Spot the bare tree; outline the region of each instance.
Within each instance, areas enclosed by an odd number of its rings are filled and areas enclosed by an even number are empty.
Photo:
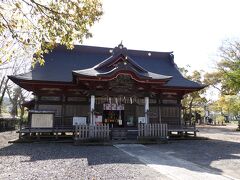
[[[20,116],[19,114],[20,119],[23,119],[25,112],[25,107],[23,105],[31,95],[31,92],[26,91],[22,89],[21,88],[21,92],[18,100],[18,105],[20,109]]]
[[[25,103],[27,98],[29,98],[30,94],[30,93],[22,89],[22,88],[18,86],[14,88],[12,88],[8,87],[7,89],[7,93],[10,101],[12,105],[12,108],[10,114],[15,117],[16,116],[20,116],[20,118],[24,118],[23,117],[25,113],[23,103]],[[18,107],[20,110],[20,115],[18,112]]]
[[[32,54],[34,53],[30,52],[32,51],[28,52],[19,51],[19,54],[16,55],[12,57],[11,61],[5,58],[5,56],[3,52],[0,53],[1,60],[2,64],[0,64],[0,114],[2,114],[3,105],[4,97],[6,97],[6,93],[8,95],[11,105],[12,103],[12,108],[10,114],[14,116],[17,116],[18,114],[17,110],[19,106],[20,99],[24,100],[24,97],[21,97],[27,94],[23,92],[23,89],[18,86],[16,86],[13,82],[9,81],[8,77],[6,76],[10,75],[14,75],[22,73],[29,71],[31,64]],[[4,44],[6,42],[2,39],[0,39],[0,44]]]
[[[0,116],[2,114],[3,102],[4,98],[7,88],[7,87],[9,80],[5,75],[1,80],[0,87]]]
[[[14,116],[18,116],[18,102],[20,98],[21,92],[22,91],[20,87],[12,88],[12,93],[11,90],[8,86],[7,91],[7,93],[10,101],[12,105],[11,112],[10,111],[11,116],[16,117]]]

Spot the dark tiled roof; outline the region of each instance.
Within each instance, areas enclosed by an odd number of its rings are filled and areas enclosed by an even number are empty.
[[[143,80],[143,79],[152,81],[153,80],[157,80],[168,81],[173,77],[171,76],[167,76],[151,72],[142,67],[138,64],[130,57],[129,58],[127,50],[121,43],[120,45],[114,48],[112,53],[110,57],[91,68],[74,71],[73,72],[74,74],[78,76],[78,75],[86,77],[93,77],[97,78],[102,77],[113,77],[117,75],[122,72],[129,73],[129,72],[134,73],[135,76],[140,79]]]
[[[47,81],[68,82],[72,82],[72,72],[74,71],[86,69],[91,68],[95,66],[110,57],[112,48],[108,48],[88,46],[77,45],[73,50],[68,50],[64,47],[60,46],[56,48],[50,53],[45,56],[45,61],[46,61],[44,66],[37,65],[32,71],[28,73],[15,76],[15,78],[20,79],[28,80]],[[197,88],[203,88],[203,85],[197,83],[186,79],[182,76],[174,62],[172,52],[153,52],[149,51],[127,50],[127,56],[129,57],[139,65],[148,71],[153,73],[153,75],[155,74],[167,76],[172,76],[171,80],[164,86],[176,87]]]

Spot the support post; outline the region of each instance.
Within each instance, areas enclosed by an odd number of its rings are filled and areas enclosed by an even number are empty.
[[[160,124],[161,124],[161,120],[162,122],[161,117],[161,101],[158,97],[158,102],[157,100],[158,104],[158,119]]]
[[[58,122],[57,126],[65,127],[64,126],[65,114],[66,104],[65,106],[66,99],[65,95],[62,95],[62,107],[61,116],[61,120],[60,121],[62,122]]]
[[[22,132],[21,134],[22,128],[22,118],[20,118],[19,121],[19,139],[23,138],[22,137]],[[28,116],[29,116],[29,115],[28,114]]]
[[[91,95],[90,109],[90,124],[95,124],[94,120],[94,116],[95,102],[95,96],[93,95]]]
[[[35,102],[35,106],[34,109],[39,110],[39,96],[35,95],[34,98]]]
[[[145,118],[147,125],[149,122],[149,118],[148,114],[149,110],[149,97],[145,97]]]

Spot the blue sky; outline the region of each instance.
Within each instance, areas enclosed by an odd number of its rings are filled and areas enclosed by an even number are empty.
[[[227,39],[238,38],[240,35],[239,11],[240,1],[236,0],[150,0],[103,0],[103,6],[104,14],[102,18],[91,30],[93,34],[93,38],[84,41],[84,44],[109,47],[114,47],[123,40],[123,44],[129,49],[149,50],[158,51],[174,51],[175,61],[179,67],[186,66],[188,63],[194,69],[210,71],[213,66],[214,62],[217,58],[216,56],[218,47],[221,46],[223,40]]]

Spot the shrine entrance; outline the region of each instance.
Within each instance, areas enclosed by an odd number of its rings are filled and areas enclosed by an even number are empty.
[[[124,97],[118,96],[120,97],[96,97],[96,102],[94,114],[94,122],[97,124],[109,124],[110,129],[111,128],[136,128],[138,124],[140,119],[144,119],[145,118],[144,105],[144,98],[128,97],[122,96]],[[121,102],[121,99],[125,99],[123,100]]]
[[[99,82],[100,85],[96,87],[104,87],[107,89],[101,90],[103,89],[94,91],[94,98],[91,102],[91,106],[95,114],[99,115],[99,118],[89,122],[92,122],[98,124],[109,124],[111,128],[137,128],[138,123],[139,119],[147,121],[146,113],[149,108],[149,98],[146,99],[147,92],[143,90],[144,85],[132,79],[131,75],[123,74],[119,74],[117,77],[110,81],[106,82]]]
[[[113,128],[117,128],[124,127],[125,123],[124,114],[124,110],[104,110],[103,113],[103,122],[104,124],[108,124]]]
[[[137,127],[138,122],[137,111],[137,105],[135,104],[125,104],[121,106],[124,107],[124,108],[116,110],[117,109],[107,109],[103,110],[102,117],[102,121],[103,123],[107,123],[111,126],[109,127],[118,128],[122,128],[122,127],[126,128]]]

